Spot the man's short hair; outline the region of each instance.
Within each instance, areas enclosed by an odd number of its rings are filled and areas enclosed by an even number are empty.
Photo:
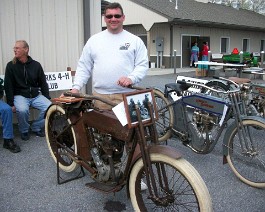
[[[104,16],[106,14],[106,10],[109,9],[114,9],[119,8],[121,11],[123,16],[123,9],[122,7],[119,3],[115,2],[114,2],[112,3],[107,4],[104,10]]]

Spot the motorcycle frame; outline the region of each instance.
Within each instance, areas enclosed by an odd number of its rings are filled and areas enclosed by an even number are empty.
[[[159,109],[162,110],[167,107],[172,106],[174,113],[174,122],[171,130],[173,134],[179,137],[183,136],[183,138],[188,138],[191,134],[190,127],[189,129],[188,123],[192,121],[188,114],[188,108],[191,107],[195,109],[202,110],[208,112],[205,108],[200,107],[194,103],[195,104],[189,104],[182,99],[189,98],[195,96],[202,97],[207,100],[213,101],[213,107],[215,107],[222,103],[222,101],[218,101],[216,97],[213,97],[209,95],[198,93],[192,93],[190,94],[185,94],[188,96],[183,95],[178,99],[162,108]],[[234,91],[228,92],[228,94],[230,101],[226,102],[227,110],[224,118],[222,123],[217,125],[218,127],[214,141],[210,141],[207,136],[205,140],[206,144],[204,149],[200,150],[193,148],[192,145],[185,144],[195,152],[201,154],[208,154],[213,150],[217,143],[229,119],[234,118],[234,122],[230,124],[227,128],[235,123],[238,128],[242,125],[242,121],[246,116],[246,106],[244,101],[242,101],[241,106],[239,108],[238,101],[239,95]],[[173,92],[180,93],[179,91],[174,90],[174,84],[165,85],[165,90],[164,92],[166,97],[170,96]],[[226,150],[224,147],[224,155],[226,155]],[[224,139],[223,144],[226,145],[226,143]],[[203,85],[199,85],[197,86],[206,87]],[[175,111],[181,111],[177,113]],[[243,140],[240,141],[243,142]]]
[[[157,143],[157,133],[155,129],[155,121],[153,116],[151,116],[151,122],[143,123],[141,120],[139,108],[136,105],[136,110],[139,124],[135,127],[130,129],[126,126],[122,126],[112,111],[102,110],[93,107],[91,103],[91,99],[94,99],[94,96],[84,95],[79,101],[72,104],[56,102],[55,104],[62,106],[65,110],[67,119],[69,119],[71,123],[56,137],[56,145],[64,149],[67,153],[75,162],[81,166],[81,171],[83,175],[68,179],[63,182],[67,182],[84,176],[83,167],[92,175],[96,173],[96,170],[90,165],[89,161],[93,160],[90,151],[89,151],[94,144],[94,139],[87,129],[94,128],[104,133],[111,134],[114,138],[124,142],[128,150],[128,157],[124,171],[124,174],[113,189],[107,192],[116,192],[122,189],[124,185],[128,184],[131,170],[138,159],[143,158],[144,169],[147,174],[147,184],[149,191],[152,196],[157,196],[157,190],[152,172],[150,154],[154,153],[158,153],[166,155],[172,158],[177,159],[181,157],[181,154],[172,147],[159,145]],[[73,127],[76,136],[77,150],[77,155],[70,149],[59,143],[57,138],[71,127]],[[155,145],[148,145],[145,134],[145,127],[151,128],[152,134],[149,139],[154,142]],[[58,159],[57,162],[57,176],[59,184],[60,172]],[[152,108],[149,101],[149,110],[150,114],[153,114]],[[128,185],[127,187],[127,193],[129,196]],[[140,148],[136,148],[137,144],[139,144]],[[58,154],[58,147],[56,154]]]

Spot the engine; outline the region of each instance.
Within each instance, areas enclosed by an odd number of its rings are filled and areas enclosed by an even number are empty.
[[[96,180],[101,181],[99,182],[115,181],[122,176],[122,172],[121,167],[122,169],[121,159],[123,155],[124,149],[124,143],[125,142],[114,139],[111,135],[107,134],[103,134],[99,132],[93,131],[93,136],[95,141],[95,145],[91,150],[91,154],[98,172],[97,176],[95,176]]]
[[[217,126],[219,121],[219,117],[216,116],[200,110],[195,110],[192,116],[192,120],[189,125],[191,134],[192,138],[193,137],[192,141],[194,141],[192,144],[193,148],[198,149],[203,149],[206,143],[206,139],[212,141],[210,140],[214,140],[215,136],[216,128]]]

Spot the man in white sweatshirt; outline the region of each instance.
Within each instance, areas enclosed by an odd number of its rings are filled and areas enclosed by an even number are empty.
[[[87,42],[83,49],[83,51],[78,63],[72,93],[78,93],[83,86],[87,83],[88,79],[92,76],[92,81],[93,95],[99,96],[119,104],[122,100],[122,93],[134,91],[127,86],[139,83],[145,76],[148,69],[148,61],[147,50],[142,40],[136,36],[123,29],[123,23],[125,19],[121,5],[118,3],[111,3],[106,6],[104,13],[104,19],[107,25],[107,29],[91,37]],[[98,101],[96,102],[96,106],[102,109],[108,109],[111,107]]]

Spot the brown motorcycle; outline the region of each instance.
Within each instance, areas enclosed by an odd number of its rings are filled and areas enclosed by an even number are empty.
[[[192,165],[183,158],[174,148],[162,145],[158,145],[158,141],[155,126],[155,118],[151,115],[149,121],[142,121],[140,108],[138,104],[134,104],[134,111],[136,112],[137,120],[133,127],[123,126],[112,111],[95,108],[93,102],[96,100],[115,106],[112,102],[107,101],[91,95],[79,94],[65,93],[65,98],[55,98],[53,103],[46,112],[45,127],[47,144],[51,154],[57,165],[57,178],[59,184],[85,176],[84,169],[91,173],[92,183],[87,183],[86,186],[107,193],[120,191],[125,185],[135,211],[212,211],[212,204],[210,195],[206,186],[200,175]],[[148,108],[149,114],[154,114],[155,107],[148,101]],[[146,183],[147,189],[143,191],[141,189],[141,183]],[[66,179],[62,179],[62,175],[71,176],[71,178]],[[74,177],[72,173],[77,173]]]

